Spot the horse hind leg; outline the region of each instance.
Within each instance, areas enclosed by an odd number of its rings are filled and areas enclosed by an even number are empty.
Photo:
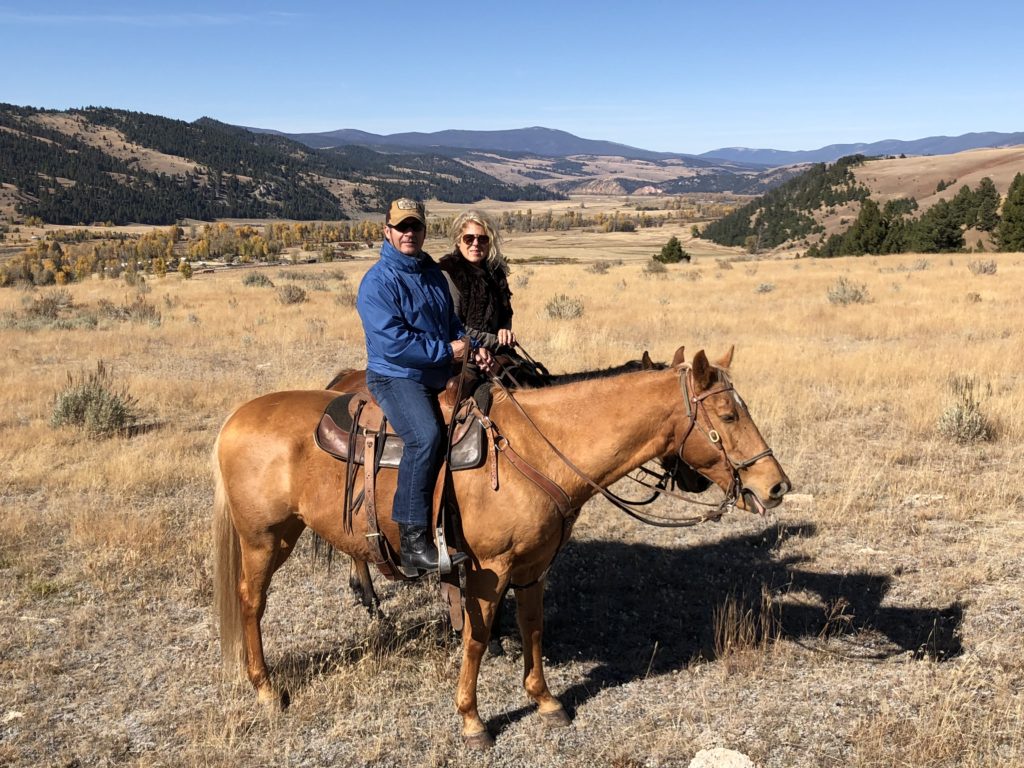
[[[368,564],[366,561],[352,558],[350,566],[348,583],[357,600],[369,613],[373,617],[379,613],[379,599],[374,588]]]
[[[266,607],[267,594],[273,573],[283,564],[293,550],[296,541],[304,526],[299,523],[282,532],[267,531],[262,535],[241,541],[241,578],[238,585],[241,607],[243,634],[247,652],[246,673],[261,702],[287,708],[290,698],[286,690],[277,693],[271,683],[263,649],[261,623]]]

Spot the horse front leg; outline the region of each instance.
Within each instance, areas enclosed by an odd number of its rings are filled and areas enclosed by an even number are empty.
[[[471,748],[486,749],[493,746],[494,740],[479,715],[477,695],[478,677],[482,658],[486,649],[496,609],[508,585],[508,575],[500,576],[493,571],[467,569],[465,597],[465,620],[463,632],[463,657],[456,695],[456,705],[463,719],[462,734],[464,743]]]
[[[516,589],[517,616],[523,645],[524,677],[524,687],[528,695],[537,703],[540,716],[545,724],[551,726],[566,726],[570,724],[570,720],[559,700],[551,694],[544,675],[542,649],[543,619],[543,596],[544,582],[540,581],[530,586]]]

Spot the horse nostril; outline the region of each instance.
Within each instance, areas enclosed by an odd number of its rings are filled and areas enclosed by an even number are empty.
[[[782,481],[771,488],[771,499],[780,499],[791,490],[790,484],[786,481]]]

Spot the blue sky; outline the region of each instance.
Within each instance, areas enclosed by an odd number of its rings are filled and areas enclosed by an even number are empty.
[[[301,133],[353,128],[376,133],[457,129],[492,130],[541,126],[653,150],[698,153],[725,146],[798,150],[827,145],[986,131],[1024,132],[1024,80],[1018,52],[1024,25],[1024,2],[898,2],[702,2],[635,0],[576,2],[513,0],[507,2],[301,1],[195,2],[0,0],[0,102],[55,109],[94,105],[129,109],[191,121],[204,115],[235,124]]]

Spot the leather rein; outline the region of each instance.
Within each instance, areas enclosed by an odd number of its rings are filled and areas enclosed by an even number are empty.
[[[635,509],[637,505],[650,503],[652,499],[642,502],[631,502],[620,497],[603,487],[587,475],[547,438],[505,385],[498,378],[493,378],[494,383],[501,389],[535,431],[562,462],[578,476],[620,510],[642,523],[659,527],[687,527],[711,520],[717,520],[736,504],[743,489],[738,472],[773,454],[770,447],[750,459],[738,462],[729,456],[706,411],[705,400],[712,395],[735,390],[727,378],[720,385],[697,395],[692,395],[692,368],[687,364],[680,372],[680,385],[687,407],[689,423],[677,452],[681,462],[685,444],[695,428],[720,450],[732,468],[733,478],[729,494],[719,503],[702,502],[660,487],[667,477],[663,475],[656,486],[658,494],[665,494],[696,505],[712,507],[711,511],[697,516],[681,519],[655,515]],[[547,484],[536,483],[555,500],[557,508],[565,514],[566,493],[546,476]],[[495,435],[496,452],[499,438],[503,443],[503,449],[507,450],[508,440],[497,433],[496,427],[488,420],[487,425]],[[631,477],[637,483],[650,487],[644,482]],[[550,486],[554,486],[559,495],[552,493]],[[700,415],[707,425],[700,424]]]

